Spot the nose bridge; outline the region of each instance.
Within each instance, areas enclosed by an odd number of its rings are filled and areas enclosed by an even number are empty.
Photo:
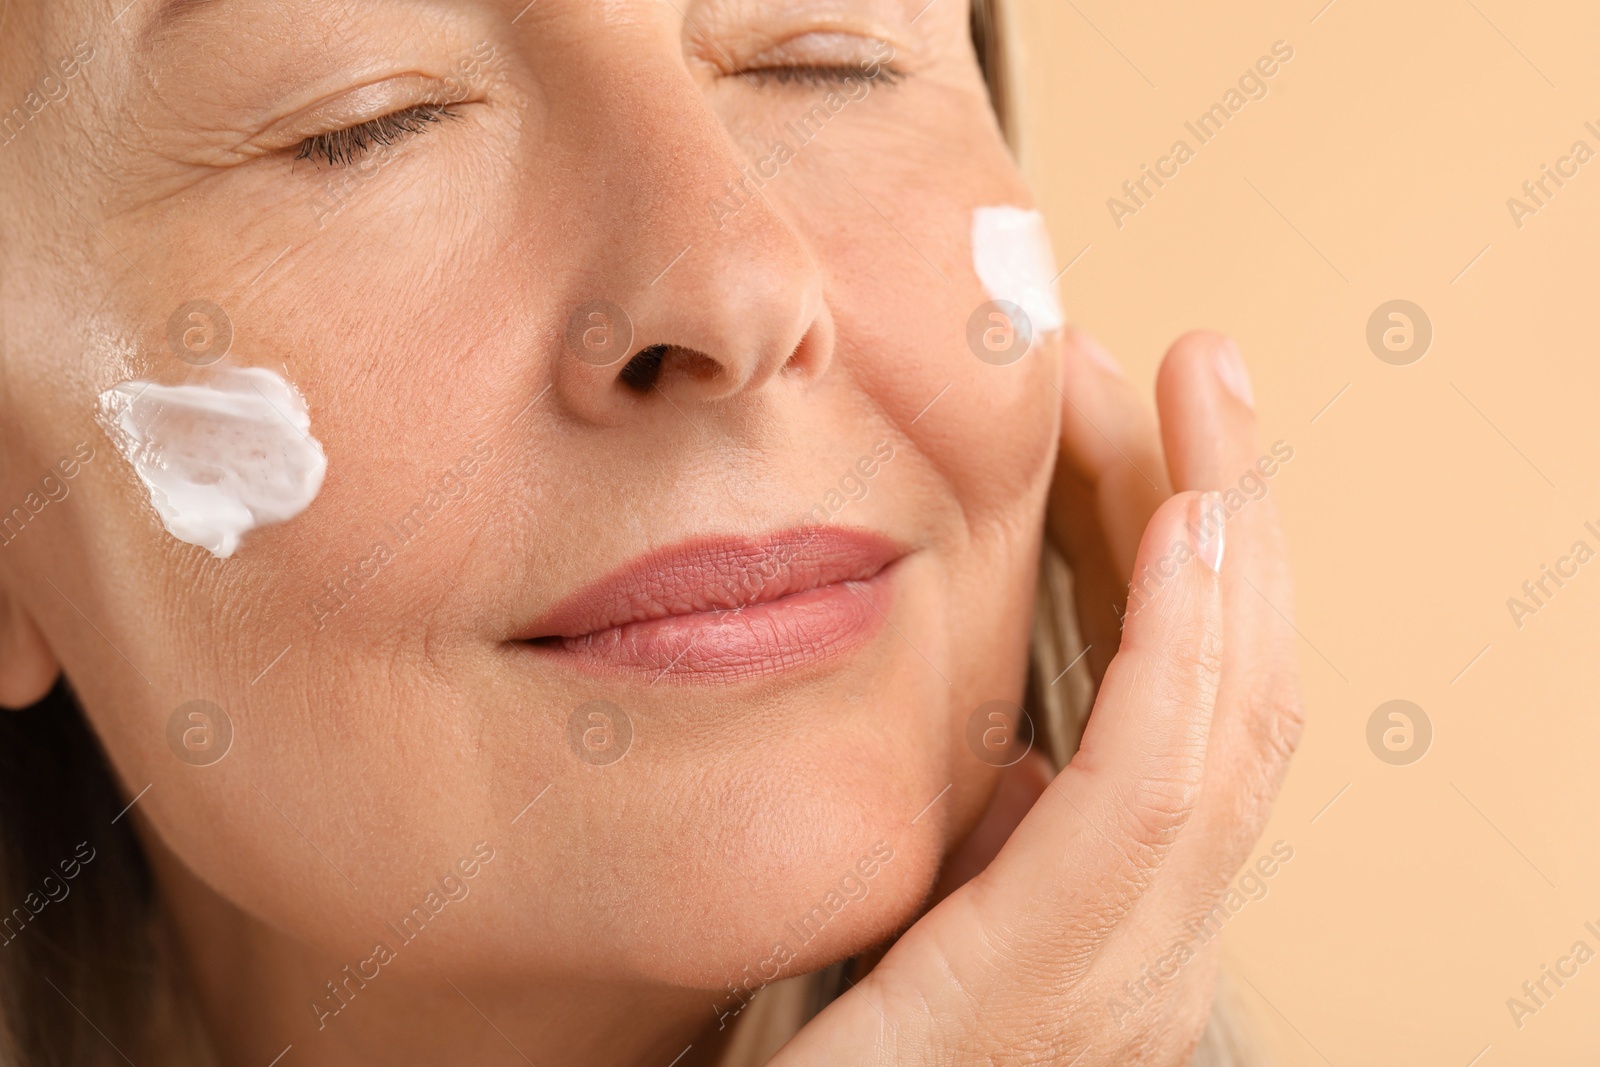
[[[809,247],[785,217],[763,195],[747,195],[746,158],[683,64],[661,57],[659,70],[633,70],[590,111],[586,138],[588,218],[575,229],[591,260],[584,265],[585,284],[604,291],[571,294],[574,303],[600,299],[621,308],[632,330],[632,352],[659,346],[715,372],[688,376],[701,398],[715,399],[760,386],[797,358],[823,312],[822,273]],[[732,211],[730,193],[745,196]],[[814,371],[820,364],[814,352],[808,362]]]

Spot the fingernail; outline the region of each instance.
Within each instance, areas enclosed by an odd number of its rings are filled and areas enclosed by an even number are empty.
[[[1091,361],[1104,371],[1117,378],[1125,378],[1125,373],[1120,365],[1091,335],[1080,331],[1077,336],[1081,348]]]
[[[1253,392],[1248,372],[1235,342],[1230,338],[1224,338],[1214,351],[1213,357],[1215,370],[1219,379],[1228,391],[1244,404],[1253,408],[1254,404]]]
[[[1225,531],[1226,515],[1220,493],[1213,491],[1201,494],[1194,503],[1194,525],[1196,532],[1196,549],[1198,557],[1215,573],[1220,573],[1225,551]]]

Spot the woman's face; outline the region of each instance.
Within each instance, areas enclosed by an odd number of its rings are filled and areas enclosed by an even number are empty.
[[[1059,404],[1052,337],[1005,366],[975,356],[968,320],[990,296],[973,269],[973,210],[1029,202],[991,115],[960,0],[481,0],[470,3],[139,0],[9,9],[6,99],[44,99],[4,149],[5,503],[22,502],[48,476],[68,491],[6,530],[4,590],[67,673],[105,746],[171,890],[240,910],[339,964],[361,961],[434,892],[450,935],[418,938],[396,954],[443,973],[540,974],[708,989],[812,968],[883,939],[916,913],[949,846],[977,819],[995,774],[967,745],[968,720],[988,700],[1021,700],[1034,577]],[[267,368],[300,391],[328,465],[321,492],[293,519],[250,531],[229,559],[175,539],[96,415],[98,395],[122,382],[196,383],[223,367]],[[169,338],[224,336],[233,331],[225,363],[198,369]],[[318,136],[403,110],[380,138]],[[214,763],[194,751],[231,728],[231,747]],[[658,359],[611,360],[654,345]]]

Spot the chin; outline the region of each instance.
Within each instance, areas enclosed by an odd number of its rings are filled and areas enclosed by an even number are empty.
[[[760,872],[752,872],[753,882],[728,869],[719,902],[703,914],[679,914],[679,925],[656,950],[634,961],[648,980],[677,987],[708,990],[723,998],[740,989],[747,996],[768,983],[809,973],[883,945],[911,924],[925,907],[939,871],[941,852],[936,835],[929,833],[892,840],[883,835],[859,845],[848,863],[831,856],[804,875],[782,885]]]

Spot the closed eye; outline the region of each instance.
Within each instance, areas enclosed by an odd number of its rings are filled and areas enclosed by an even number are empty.
[[[319,159],[331,166],[347,166],[359,160],[376,148],[385,148],[425,130],[444,119],[459,117],[448,105],[418,104],[355,125],[308,136],[296,146],[295,159]],[[869,79],[857,64],[793,64],[759,67],[740,72],[758,85],[811,86],[839,85]],[[889,66],[880,66],[870,79],[889,85],[897,84],[907,75]]]
[[[295,159],[320,159],[332,166],[346,166],[362,158],[376,147],[388,147],[403,139],[422,132],[443,119],[459,117],[447,105],[417,104],[352,126],[313,135],[300,142],[295,151]]]
[[[750,68],[740,73],[760,84],[767,84],[816,86],[844,84],[854,81],[878,81],[890,86],[906,78],[905,73],[888,66],[879,66],[875,74],[868,75],[857,64],[799,64]]]

